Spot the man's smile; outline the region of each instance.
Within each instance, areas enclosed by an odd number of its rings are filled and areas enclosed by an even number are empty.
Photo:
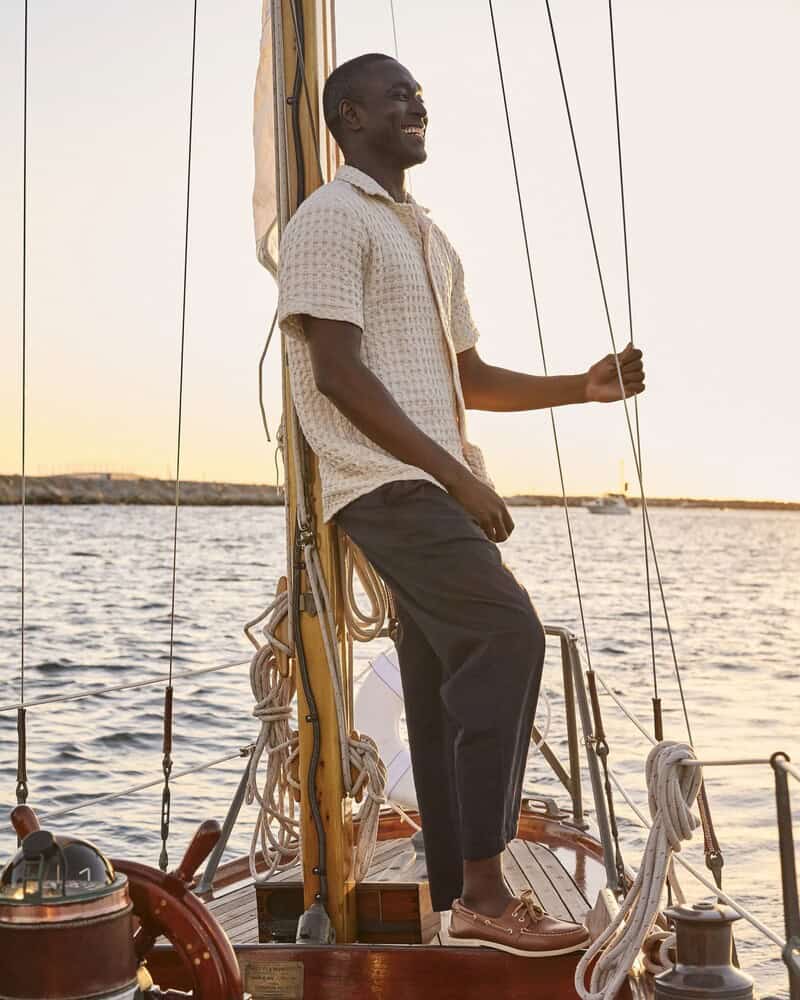
[[[426,132],[426,126],[422,125],[406,125],[402,127],[401,131],[405,134],[413,136],[419,141],[424,141]]]

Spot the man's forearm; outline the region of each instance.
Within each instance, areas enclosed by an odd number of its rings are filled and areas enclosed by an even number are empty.
[[[400,461],[423,470],[431,475],[448,490],[465,471],[465,467],[448,452],[419,429],[403,411],[380,380],[363,364],[345,366],[321,387],[324,394],[358,430]]]
[[[462,386],[466,408],[491,411],[525,411],[586,402],[587,374],[559,376],[536,376],[499,368],[479,362],[466,372],[462,372]]]

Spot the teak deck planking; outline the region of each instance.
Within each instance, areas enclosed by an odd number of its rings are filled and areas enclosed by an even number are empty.
[[[563,919],[583,920],[590,908],[586,897],[554,852],[545,845],[518,839],[511,843],[504,856],[504,872],[509,889],[517,895],[528,888],[548,912]],[[208,901],[208,905],[234,944],[251,944],[259,942],[256,888],[251,878],[243,882],[226,887]],[[361,891],[382,887],[414,885],[409,875],[414,874],[416,859],[413,845],[408,838],[379,842],[369,874],[361,885]],[[273,877],[267,885],[301,890],[297,865]],[[449,945],[446,929],[449,915],[445,913],[441,931],[433,939],[432,944]],[[298,897],[302,901],[302,892],[298,890]]]
[[[447,931],[449,914],[442,914],[441,927],[419,944],[385,943],[372,932],[367,943],[298,946],[290,936],[304,897],[297,866],[277,875],[265,885],[293,897],[285,915],[287,940],[277,943],[259,943],[257,890],[250,875],[248,860],[242,857],[221,867],[212,892],[204,898],[232,940],[249,991],[256,1000],[418,1000],[422,997],[451,1000],[577,1000],[572,981],[579,954],[531,960],[486,948],[466,946],[450,941]],[[510,844],[504,860],[508,885],[516,894],[529,888],[550,911],[581,920],[606,882],[600,843],[581,829],[525,808],[520,818],[519,838]],[[382,815],[375,857],[368,877],[359,885],[360,919],[368,926],[398,929],[398,914],[381,911],[381,894],[400,893],[387,902],[401,900],[404,907],[416,899],[419,906],[419,934],[427,934],[433,914],[423,906],[429,886],[419,878],[420,870],[408,826],[391,813]],[[186,988],[190,982],[173,949],[158,947],[148,962],[156,983],[176,989]],[[628,987],[620,992],[620,1000],[630,1000]]]

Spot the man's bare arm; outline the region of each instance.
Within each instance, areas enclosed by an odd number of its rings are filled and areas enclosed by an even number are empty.
[[[433,476],[475,519],[490,539],[500,542],[506,539],[513,529],[513,522],[502,499],[443,448],[420,430],[403,411],[383,384],[362,362],[360,356],[361,330],[353,324],[302,316],[303,326],[309,348],[316,386],[356,428],[382,448],[404,463],[421,469]]]
[[[458,354],[459,369],[466,408],[495,411],[524,411],[592,401],[608,402],[621,399],[617,369],[613,354],[607,356],[584,373],[564,376],[536,376],[508,370],[485,364],[474,347]],[[644,390],[644,375],[641,352],[629,345],[618,356],[627,398]]]

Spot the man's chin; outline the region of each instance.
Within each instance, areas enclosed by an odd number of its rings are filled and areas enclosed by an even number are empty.
[[[426,161],[428,154],[425,147],[421,145],[421,148],[408,156],[408,162],[406,168],[407,169],[413,166],[418,165]]]

